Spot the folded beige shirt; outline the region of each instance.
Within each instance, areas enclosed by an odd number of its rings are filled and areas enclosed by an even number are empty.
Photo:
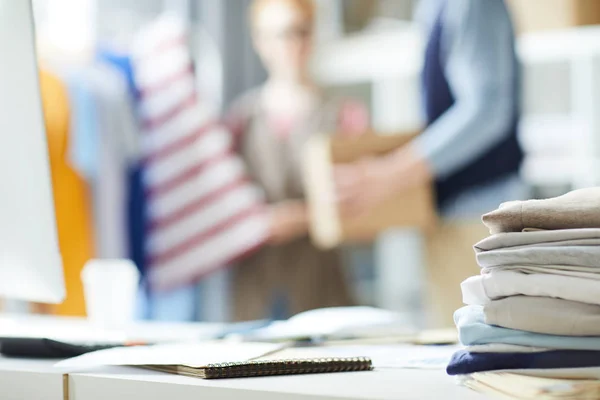
[[[600,336],[600,306],[596,305],[560,299],[545,297],[516,296],[494,301],[484,306],[484,316],[486,324],[519,330],[545,334],[571,336]]]
[[[575,190],[559,197],[539,200],[514,201],[501,204],[499,208],[483,216],[482,220],[489,229],[491,234],[503,232],[519,232],[527,228],[552,230],[563,229],[592,228],[600,228],[600,187]]]
[[[572,266],[595,267],[600,271],[600,246],[594,245],[552,246],[527,245],[529,246],[519,246],[511,248],[493,250],[477,253],[476,256],[477,263],[482,267],[490,267],[506,265],[536,265],[540,266],[549,265],[563,265]]]
[[[474,249],[476,253],[487,251],[531,245],[548,246],[581,245],[600,245],[600,229],[590,228],[585,229],[546,230],[542,231],[518,232],[500,233],[489,236],[474,245]]]

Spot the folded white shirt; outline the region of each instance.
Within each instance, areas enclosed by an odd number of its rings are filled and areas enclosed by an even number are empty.
[[[528,274],[512,271],[493,271],[487,274],[470,277],[461,283],[463,302],[468,305],[484,305],[501,298],[521,295],[541,297],[549,297],[600,305],[600,281],[567,276],[562,276],[550,274]]]
[[[488,274],[501,271],[510,271],[519,272],[527,274],[549,274],[563,276],[579,277],[579,278],[595,280],[600,280],[600,268],[594,267],[573,266],[565,265],[545,265],[541,266],[537,265],[529,265],[518,264],[514,265],[506,265],[490,267],[485,267],[481,269],[481,274],[485,275]]]

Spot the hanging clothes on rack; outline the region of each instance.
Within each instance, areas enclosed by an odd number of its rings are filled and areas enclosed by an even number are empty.
[[[127,168],[127,179],[126,212],[126,237],[129,256],[139,269],[141,277],[145,275],[145,266],[146,216],[146,201],[142,184],[142,163],[138,148],[134,157],[130,158]],[[107,46],[101,46],[97,53],[97,57],[100,62],[113,67],[121,76],[126,83],[128,94],[128,100],[132,103],[132,107],[135,107],[139,93],[135,85],[130,57],[127,53],[115,50]],[[139,125],[134,110],[132,110],[138,143],[135,147],[139,147]]]
[[[62,254],[67,295],[65,301],[56,307],[56,312],[61,315],[80,316],[85,315],[85,306],[83,289],[80,277],[81,271],[84,265],[93,255],[93,245],[91,221],[88,208],[90,203],[88,189],[85,182],[72,167],[68,161],[67,153],[70,145],[70,118],[69,99],[67,89],[63,83],[55,76],[43,70],[40,74],[40,84],[47,136],[58,235],[60,250]]]
[[[122,75],[113,67],[105,64],[95,63],[78,72],[73,87],[74,112],[73,117],[73,144],[70,150],[70,159],[87,181],[91,189],[96,249],[96,258],[114,259],[129,258],[127,229],[128,176],[129,166],[138,158],[138,131],[126,82]]]
[[[200,100],[197,91],[192,58],[188,46],[188,31],[184,22],[173,14],[164,14],[140,33],[135,42],[133,64],[135,81],[140,93],[138,108],[142,126],[141,146],[144,162],[144,183],[148,209],[147,277],[153,292],[179,288],[196,281],[219,268],[263,245],[267,236],[267,223],[263,208],[262,193],[250,182],[241,159],[233,152],[230,132],[218,123],[217,119]]]
[[[139,96],[139,92],[134,82],[133,71],[130,55],[126,52],[114,48],[105,44],[100,46],[97,52],[98,61],[115,69],[126,83],[129,100],[132,104],[138,145],[138,155],[130,159],[126,174],[126,193],[125,214],[127,248],[128,257],[132,260],[139,270],[142,281],[138,295],[136,316],[140,319],[152,319],[145,282],[146,266],[145,251],[146,245],[147,215],[146,198],[142,182],[143,165],[139,148],[140,136],[139,123],[135,109]]]

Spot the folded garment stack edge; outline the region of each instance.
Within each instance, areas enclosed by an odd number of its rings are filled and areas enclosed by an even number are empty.
[[[473,246],[481,275],[468,278],[461,285],[464,307],[456,311],[454,317],[461,343],[466,347],[454,355],[446,369],[449,375],[464,375],[488,371],[600,367],[600,187],[575,190],[560,197],[541,200],[517,201],[501,204],[499,208],[483,216],[483,223],[489,228],[491,235]]]

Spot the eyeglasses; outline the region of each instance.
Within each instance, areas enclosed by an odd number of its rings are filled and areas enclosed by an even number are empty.
[[[258,33],[262,36],[266,36],[280,40],[286,40],[284,41],[293,40],[306,40],[313,36],[313,31],[312,27],[308,26],[294,26],[296,27],[291,27],[277,31],[263,31]]]

